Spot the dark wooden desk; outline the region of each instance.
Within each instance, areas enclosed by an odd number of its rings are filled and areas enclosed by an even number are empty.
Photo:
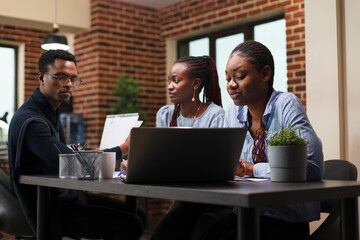
[[[259,216],[258,211],[259,207],[267,205],[279,205],[283,204],[335,198],[340,198],[341,204],[342,237],[344,240],[353,239],[359,239],[358,220],[358,202],[357,197],[360,196],[360,182],[346,181],[330,181],[295,183],[278,183],[267,181],[256,182],[244,181],[233,181],[221,183],[200,183],[178,184],[154,184],[150,185],[136,184],[125,184],[119,179],[80,180],[60,179],[56,176],[20,176],[19,182],[23,184],[38,185],[38,222],[37,231],[39,240],[50,239],[46,237],[46,214],[48,211],[51,190],[59,188],[127,195],[128,196],[168,199],[201,203],[214,204],[230,206],[238,206],[238,239],[259,239]]]

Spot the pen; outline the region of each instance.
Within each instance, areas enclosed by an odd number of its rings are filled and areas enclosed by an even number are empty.
[[[87,144],[86,142],[82,147],[81,150],[84,150]]]
[[[118,176],[122,176],[120,175],[124,174],[125,170],[124,168],[123,171],[122,169],[118,175]]]
[[[92,179],[94,176],[94,172],[92,168],[91,168],[83,157],[81,153],[78,149],[75,144],[72,144],[70,145],[75,155],[75,156],[80,162],[83,166],[85,166],[87,172],[90,176]],[[85,174],[86,176],[86,173]]]

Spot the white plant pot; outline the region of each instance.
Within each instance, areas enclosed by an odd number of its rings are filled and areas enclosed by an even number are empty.
[[[307,152],[307,146],[269,146],[268,151],[269,162],[270,168],[270,173],[271,181],[282,182],[301,182],[306,181]]]

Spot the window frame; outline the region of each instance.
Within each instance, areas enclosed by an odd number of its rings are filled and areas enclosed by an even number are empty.
[[[14,77],[14,100],[14,110],[13,108],[14,113],[17,111],[18,107],[18,89],[19,85],[18,72],[18,68],[19,64],[18,62],[19,46],[13,45],[8,44],[0,42],[0,47],[14,49],[14,55],[15,53],[14,60],[14,72],[15,70]]]
[[[278,20],[284,19],[284,13],[283,13],[270,17],[259,20],[251,21],[237,25],[232,27],[210,32],[203,34],[198,35],[188,38],[178,40],[177,45],[177,58],[184,56],[189,56],[189,42],[203,38],[209,38],[209,54],[216,62],[216,51],[215,47],[216,43],[216,39],[236,34],[240,33],[244,33],[244,37],[245,41],[250,40],[254,40],[254,26]],[[187,51],[187,55],[182,55],[181,51]]]

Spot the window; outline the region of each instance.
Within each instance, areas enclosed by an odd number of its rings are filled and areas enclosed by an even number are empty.
[[[223,108],[226,108],[232,101],[226,90],[225,71],[225,67],[229,56],[234,47],[244,41],[253,39],[263,43],[269,48],[273,55],[276,67],[274,82],[274,88],[279,91],[287,91],[287,73],[286,50],[286,23],[282,15],[267,20],[245,24],[200,36],[189,39],[185,39],[178,42],[178,57],[187,56],[195,56],[210,55],[216,62],[219,78],[219,83],[221,90]],[[203,99],[201,95],[199,99]]]
[[[0,74],[1,72],[0,82],[1,86],[0,91],[0,119],[0,143],[7,142],[7,137],[8,125],[16,109],[17,105],[17,47],[0,44]]]
[[[286,92],[287,90],[287,67],[286,44],[286,23],[284,19],[278,20],[262,24],[256,25],[254,29],[254,39],[262,43],[268,47],[272,53],[274,59],[275,65],[275,69],[274,82],[273,86],[275,90]]]

